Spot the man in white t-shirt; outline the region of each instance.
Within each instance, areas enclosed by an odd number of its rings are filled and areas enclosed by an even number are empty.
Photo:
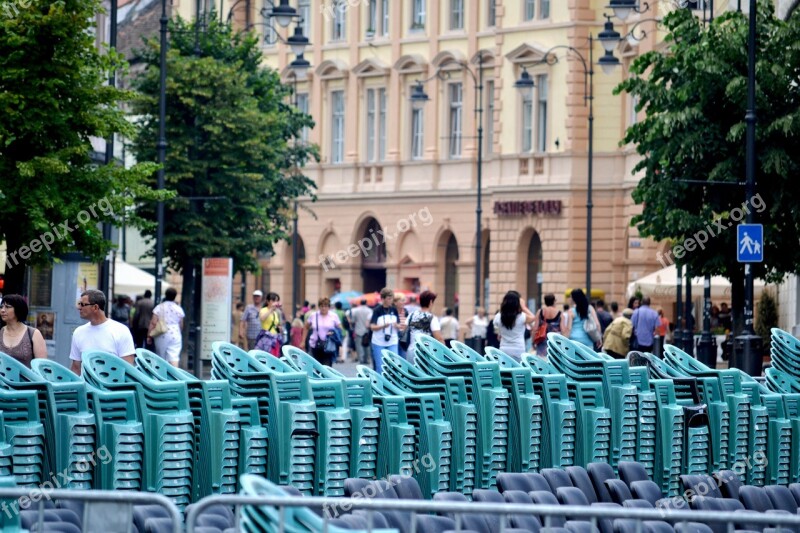
[[[129,328],[123,324],[107,318],[105,314],[106,299],[104,293],[98,290],[85,290],[81,295],[78,307],[81,318],[90,321],[76,328],[73,334],[70,355],[72,371],[80,376],[82,368],[82,354],[87,351],[94,350],[115,354],[129,363],[134,365],[135,348],[132,335]]]
[[[457,340],[460,326],[457,320],[453,315],[453,310],[450,308],[445,308],[445,316],[440,319],[441,332],[447,347],[450,348],[452,341]]]

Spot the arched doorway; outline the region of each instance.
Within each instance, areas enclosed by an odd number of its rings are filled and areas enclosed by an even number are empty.
[[[526,295],[528,305],[533,309],[539,309],[542,304],[542,296],[541,292],[542,282],[542,248],[540,238],[537,232],[534,231],[528,242],[526,267],[527,273]]]
[[[367,293],[379,291],[386,286],[386,270],[385,263],[387,255],[384,239],[380,232],[382,229],[376,218],[370,218],[365,225],[361,238],[363,242],[370,241],[373,245],[368,250],[366,245],[361,248],[365,250],[362,261],[362,269],[361,274],[363,282],[363,292]]]
[[[450,234],[445,246],[444,273],[445,288],[444,293],[444,306],[451,308],[456,308],[458,284],[458,273],[457,262],[459,258],[458,246],[457,241],[454,235]]]

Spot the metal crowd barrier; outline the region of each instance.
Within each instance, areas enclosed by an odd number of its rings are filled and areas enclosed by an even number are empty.
[[[194,533],[196,520],[204,510],[215,505],[235,507],[238,521],[240,507],[244,505],[270,506],[278,508],[280,518],[279,533],[285,533],[285,511],[287,507],[306,507],[320,509],[337,509],[347,512],[354,510],[365,510],[368,514],[369,532],[373,531],[371,512],[388,510],[411,512],[411,533],[416,533],[415,514],[450,513],[455,515],[456,531],[464,531],[459,514],[489,514],[501,517],[501,533],[507,528],[509,515],[538,515],[543,517],[543,527],[550,527],[550,516],[567,516],[571,520],[590,521],[596,531],[600,519],[632,519],[637,521],[636,533],[643,532],[643,521],[652,520],[664,521],[676,524],[681,522],[724,523],[729,533],[734,533],[736,523],[757,526],[772,526],[779,533],[784,527],[796,531],[800,528],[800,515],[763,513],[732,513],[716,511],[657,509],[646,509],[615,507],[552,505],[469,502],[452,502],[420,500],[373,499],[318,497],[214,495],[202,499],[190,508],[186,517],[186,533]],[[336,517],[323,514],[323,528],[320,533],[327,533],[329,520]]]
[[[183,533],[183,518],[181,513],[172,501],[166,496],[156,493],[121,491],[63,489],[47,489],[10,487],[0,489],[0,501],[16,500],[25,497],[31,500],[31,506],[26,506],[21,510],[35,510],[39,512],[38,526],[40,531],[44,522],[45,500],[77,500],[85,503],[82,519],[82,532],[87,533],[132,532],[133,524],[132,508],[136,505],[158,505],[166,509],[172,521],[174,533]]]

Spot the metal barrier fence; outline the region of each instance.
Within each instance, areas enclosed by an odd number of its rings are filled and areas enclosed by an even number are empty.
[[[38,523],[38,530],[43,531],[45,500],[77,500],[85,503],[82,521],[82,532],[87,533],[132,532],[133,524],[133,515],[132,510],[135,505],[158,505],[166,509],[172,522],[174,533],[181,533],[183,529],[183,516],[173,502],[165,496],[157,493],[118,491],[65,489],[37,489],[10,487],[0,489],[0,502],[2,502],[4,512],[8,513],[7,500],[17,500],[22,510],[34,510],[39,512]],[[22,505],[22,498],[27,498],[32,505]]]
[[[264,505],[278,508],[280,519],[278,532],[285,533],[286,507],[306,507],[320,509],[339,509],[346,513],[352,510],[363,510],[368,512],[369,533],[374,529],[371,513],[389,510],[413,513],[410,521],[411,533],[416,533],[415,514],[453,514],[457,532],[463,530],[461,514],[482,514],[499,516],[501,520],[501,532],[512,527],[507,522],[511,515],[537,515],[542,517],[543,527],[549,527],[553,516],[591,522],[596,529],[600,520],[613,519],[631,519],[637,521],[636,533],[643,532],[643,521],[655,520],[673,523],[690,522],[725,524],[729,533],[734,533],[737,524],[756,526],[759,531],[767,526],[776,527],[776,533],[787,531],[800,531],[800,515],[785,513],[728,512],[697,510],[645,509],[617,507],[593,506],[543,505],[475,502],[453,502],[418,500],[377,499],[314,497],[217,495],[206,497],[192,506],[186,516],[186,533],[193,533],[197,519],[204,510],[216,505],[235,506],[237,518],[242,505]],[[327,533],[329,520],[336,517],[323,515],[323,533]]]

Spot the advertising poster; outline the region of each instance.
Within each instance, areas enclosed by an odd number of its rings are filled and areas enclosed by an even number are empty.
[[[231,337],[232,281],[232,258],[204,258],[202,269],[201,329],[201,358],[210,360],[212,351],[212,343],[218,341],[228,342]]]

